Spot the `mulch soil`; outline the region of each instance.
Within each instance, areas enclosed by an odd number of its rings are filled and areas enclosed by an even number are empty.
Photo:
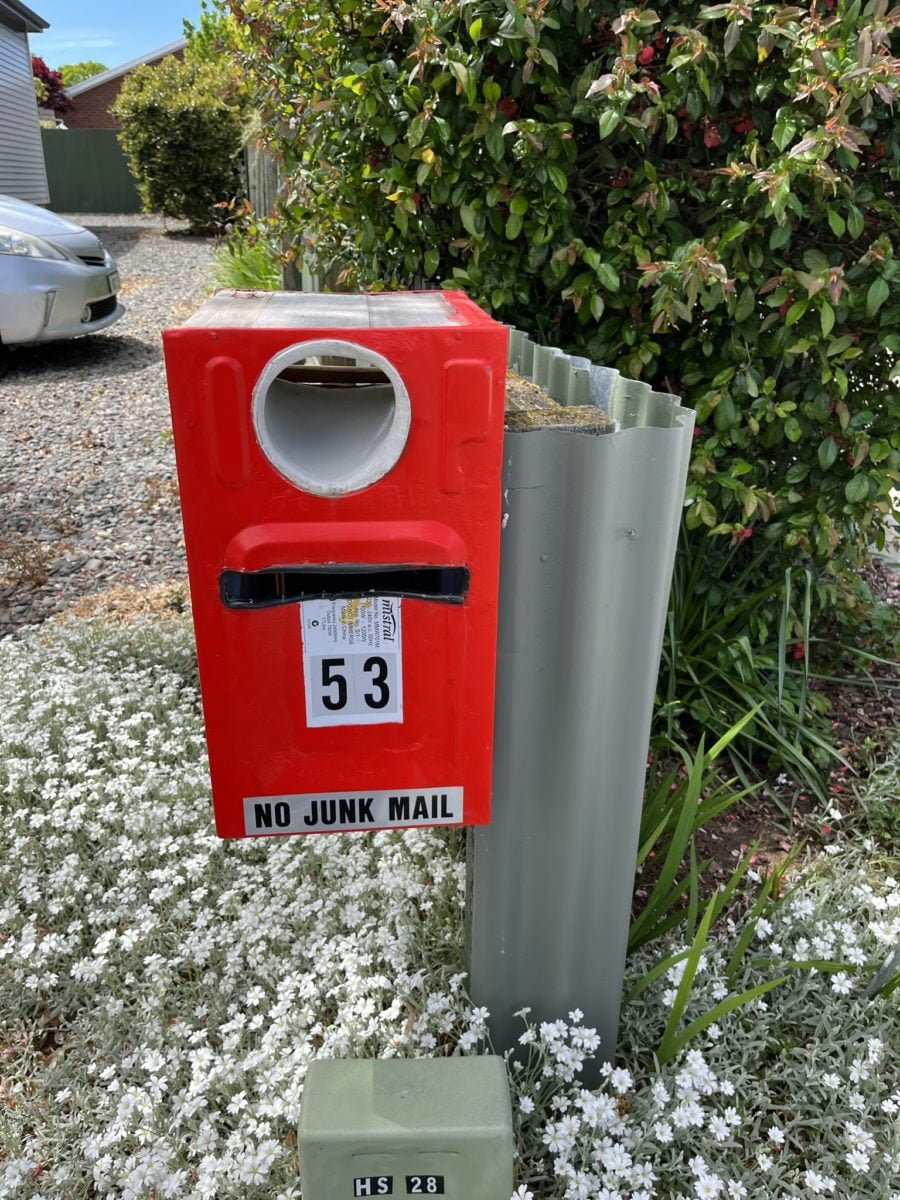
[[[700,831],[697,838],[697,861],[711,860],[704,882],[709,891],[727,881],[742,857],[752,849],[754,865],[767,870],[783,862],[800,841],[825,844],[837,834],[837,822],[830,819],[820,799],[807,793],[780,772],[774,772],[754,794],[719,816]],[[900,663],[870,666],[866,676],[841,681],[817,681],[813,686],[828,698],[832,743],[845,762],[836,762],[828,776],[829,807],[837,809],[845,820],[852,819],[856,790],[896,741],[900,730]],[[875,560],[866,571],[866,578],[874,595],[900,612],[900,566]]]

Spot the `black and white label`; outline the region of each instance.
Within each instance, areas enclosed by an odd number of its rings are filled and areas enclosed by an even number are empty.
[[[396,723],[403,721],[401,627],[401,598],[372,596],[346,600],[307,600],[300,605],[307,723],[310,727]]]
[[[279,833],[299,833],[382,829],[396,827],[461,824],[463,817],[463,787],[424,789],[399,789],[395,791],[250,797],[244,799],[245,836],[256,836]]]
[[[393,1191],[393,1176],[375,1176],[373,1177],[358,1177],[353,1179],[353,1197],[369,1197],[391,1195]]]
[[[441,1175],[407,1175],[405,1179],[405,1190],[407,1195],[419,1196],[440,1195],[445,1194],[445,1177]],[[393,1176],[373,1176],[371,1177],[357,1177],[353,1179],[353,1198],[393,1195]]]
[[[444,1183],[444,1175],[413,1175],[406,1177],[406,1195],[418,1195],[422,1196],[433,1195],[443,1195],[445,1190]]]

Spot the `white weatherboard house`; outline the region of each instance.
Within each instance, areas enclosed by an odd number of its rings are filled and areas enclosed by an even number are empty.
[[[38,204],[49,204],[49,194],[27,34],[42,32],[49,24],[18,0],[0,0],[0,193]]]

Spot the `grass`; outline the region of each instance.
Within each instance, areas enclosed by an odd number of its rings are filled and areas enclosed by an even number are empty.
[[[270,291],[279,289],[282,285],[281,267],[278,258],[268,243],[263,240],[254,241],[240,234],[233,234],[218,245],[215,252],[213,268],[215,284],[220,288]]]
[[[462,967],[464,872],[458,835],[419,831],[222,843],[212,836],[203,734],[189,625],[171,616],[167,622],[44,627],[0,644],[6,710],[0,736],[0,1035],[0,1196],[32,1200],[298,1197],[296,1127],[306,1066],[315,1057],[476,1054],[486,1049],[486,1016],[468,1004]],[[900,1091],[898,994],[886,979],[871,999],[866,995],[900,936],[900,868],[896,843],[880,825],[876,834],[845,835],[806,868],[787,895],[748,869],[718,912],[698,915],[694,939],[656,938],[630,956],[620,1048],[598,1088],[580,1084],[581,1067],[598,1049],[576,1008],[536,1027],[524,1013],[520,1066],[511,1066],[518,1195],[543,1200],[743,1200],[834,1195],[855,1200],[898,1200]],[[861,799],[861,812],[881,812],[900,773],[900,757],[894,755]]]
[[[730,579],[727,585],[704,586],[704,574],[711,574],[708,559],[722,548],[687,537],[683,529],[676,562],[660,674],[660,703],[656,724],[671,741],[683,743],[697,729],[722,737],[749,713],[753,713],[727,750],[736,771],[745,784],[763,783],[769,774],[782,769],[824,802],[828,769],[842,760],[828,736],[826,696],[810,687],[814,651],[811,623],[814,584],[810,571],[786,571],[782,582],[758,587],[754,580],[767,577],[763,566],[770,549],[763,545],[737,570],[732,566],[740,547],[727,551],[714,574],[717,579]]]

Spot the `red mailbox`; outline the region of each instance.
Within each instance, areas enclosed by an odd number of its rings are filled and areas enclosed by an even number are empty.
[[[164,339],[217,831],[229,837],[486,822],[489,818],[501,508],[500,480],[507,331],[459,292],[368,295],[223,292]]]

